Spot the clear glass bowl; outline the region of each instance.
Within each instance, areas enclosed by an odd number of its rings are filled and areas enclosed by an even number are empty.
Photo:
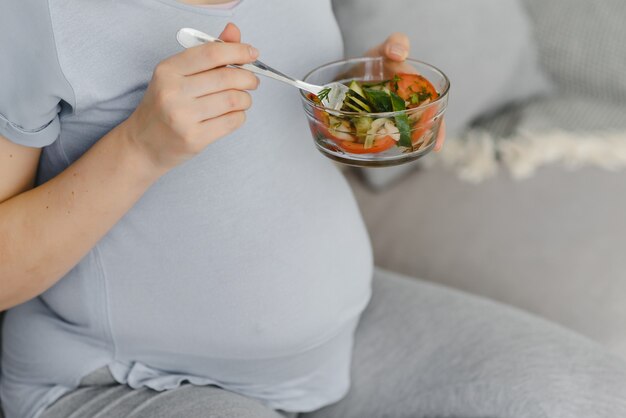
[[[363,82],[376,82],[391,79],[395,73],[417,74],[427,79],[435,88],[440,97],[428,103],[405,111],[380,113],[363,113],[339,111],[325,107],[313,101],[306,92],[301,92],[304,109],[316,146],[327,157],[345,164],[364,167],[381,167],[398,165],[415,160],[427,154],[433,149],[447,105],[450,83],[446,75],[435,67],[420,61],[409,59],[402,63],[394,63],[379,57],[367,57],[338,61],[318,67],[305,76],[304,81],[319,85],[324,85],[334,81],[348,83],[352,80]],[[380,119],[392,120],[401,113],[408,115],[412,146],[408,147],[399,146],[397,142],[388,145],[383,139],[368,152],[353,146],[348,142],[357,135],[356,128],[346,121],[356,117],[368,117],[374,121]],[[378,124],[385,124],[382,120]]]

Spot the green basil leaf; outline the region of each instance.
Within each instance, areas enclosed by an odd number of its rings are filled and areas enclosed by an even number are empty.
[[[392,107],[391,98],[389,94],[383,91],[368,88],[364,88],[363,90],[369,101],[372,106],[376,112],[391,112],[393,108]]]
[[[400,132],[400,141],[398,141],[398,145],[409,148],[413,147],[412,146],[409,118],[405,112],[398,115],[394,117],[396,126]],[[406,109],[405,101],[399,96],[391,91],[390,97],[393,111],[396,112],[405,111]]]

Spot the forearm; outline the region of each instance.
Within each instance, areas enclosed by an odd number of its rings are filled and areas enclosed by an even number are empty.
[[[133,205],[161,174],[139,151],[120,126],[105,136],[77,161],[53,179],[34,189],[16,196],[0,204],[0,311],[34,297],[50,287],[79,262]]]

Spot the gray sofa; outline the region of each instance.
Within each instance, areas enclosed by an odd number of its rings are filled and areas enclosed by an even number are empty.
[[[505,168],[503,161],[496,161],[498,172],[476,184],[461,180],[453,167],[444,168],[440,163],[418,168],[383,190],[375,191],[364,182],[362,172],[350,170],[346,174],[353,187],[371,235],[377,263],[383,267],[487,296],[534,312],[590,336],[626,359],[626,220],[625,176],[623,172],[587,166],[593,162],[603,166],[603,161],[593,161],[583,148],[579,155],[582,166],[573,170],[555,162],[536,169],[530,178],[516,181]],[[487,133],[497,146],[511,144],[520,132],[531,132],[530,137],[542,138],[543,133],[577,134],[589,137],[587,145],[611,131],[613,138],[605,152],[615,157],[604,166],[621,168],[625,165],[621,149],[626,143],[626,52],[624,48],[626,7],[622,0],[591,2],[584,0],[524,0],[533,27],[543,69],[551,79],[552,90],[549,94],[506,107],[478,119],[468,129]],[[450,137],[448,147],[459,145]]]

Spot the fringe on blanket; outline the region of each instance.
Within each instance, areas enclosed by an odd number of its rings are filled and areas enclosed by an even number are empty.
[[[519,180],[531,177],[540,166],[555,164],[571,169],[586,166],[593,166],[613,171],[617,171],[626,167],[626,132],[580,133],[557,131],[539,133],[523,132],[513,137],[505,139],[497,138],[484,131],[469,131],[463,139],[449,139],[440,153],[432,155],[431,163],[439,163],[456,172],[462,180],[478,183],[496,175],[500,166],[507,169],[513,178]]]

